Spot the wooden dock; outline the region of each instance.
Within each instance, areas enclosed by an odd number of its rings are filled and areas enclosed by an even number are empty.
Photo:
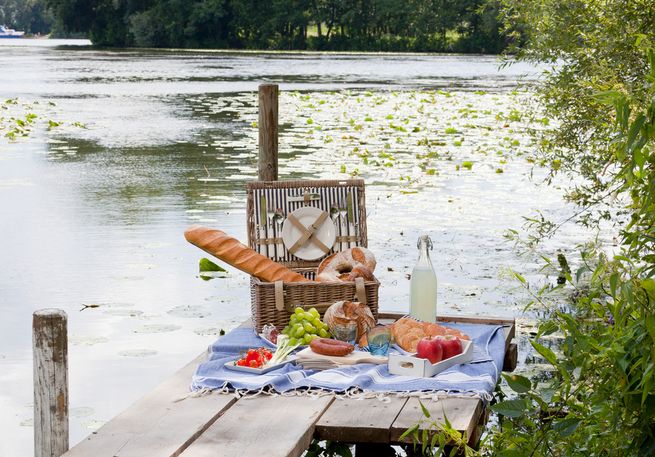
[[[125,411],[92,434],[65,454],[66,457],[175,457],[198,457],[221,456],[258,457],[264,455],[271,457],[299,456],[306,450],[313,438],[355,444],[360,454],[367,455],[372,446],[402,444],[400,437],[405,430],[417,423],[423,415],[417,397],[390,397],[388,402],[375,399],[345,399],[332,395],[313,397],[306,395],[293,396],[269,395],[248,396],[237,398],[231,394],[213,394],[197,397],[187,396],[192,375],[198,364],[208,356],[204,352]],[[477,443],[487,418],[484,402],[476,398],[449,397],[436,401],[424,401],[433,418],[438,421],[445,415],[456,429],[465,433],[471,446]],[[439,321],[498,324],[504,327],[506,346],[505,371],[512,371],[516,363],[516,345],[512,342],[515,330],[513,319],[442,317]],[[401,315],[383,314],[380,319],[393,319]]]

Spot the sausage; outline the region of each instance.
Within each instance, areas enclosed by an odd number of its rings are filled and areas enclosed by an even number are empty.
[[[346,342],[325,338],[315,338],[310,343],[310,347],[313,352],[323,355],[332,356],[345,356],[354,351],[354,346]]]

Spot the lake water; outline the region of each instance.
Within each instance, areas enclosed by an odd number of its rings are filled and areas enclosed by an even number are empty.
[[[35,114],[29,138],[0,138],[0,425],[0,456],[26,456],[32,449],[31,313],[46,306],[64,309],[69,317],[71,444],[78,442],[206,348],[222,329],[229,330],[250,316],[248,277],[232,270],[227,278],[204,282],[197,278],[198,260],[205,254],[184,241],[183,230],[192,223],[211,225],[245,240],[245,182],[256,177],[257,119],[257,86],[262,82],[280,83],[280,178],[341,178],[356,175],[366,178],[369,244],[377,256],[382,310],[408,310],[409,283],[407,277],[417,257],[416,241],[420,233],[430,233],[435,246],[432,256],[439,280],[439,313],[517,316],[525,299],[503,272],[510,267],[533,274],[538,266],[530,259],[518,258],[503,235],[508,227],[518,228],[537,209],[556,219],[565,219],[573,210],[562,202],[560,189],[539,184],[545,173],[528,160],[533,147],[526,132],[530,128],[543,128],[547,121],[522,117],[521,108],[534,101],[521,85],[535,80],[540,71],[520,63],[501,70],[494,56],[272,53],[142,50],[95,50],[78,41],[0,40],[0,97],[17,101],[4,105],[4,136],[12,124],[9,119]],[[551,249],[573,244],[585,235],[572,228]]]

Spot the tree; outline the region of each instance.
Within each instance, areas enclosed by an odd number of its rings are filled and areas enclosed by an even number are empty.
[[[0,0],[0,24],[4,24],[25,32],[29,34],[47,34],[51,31],[54,20],[51,14],[47,11],[43,0]]]
[[[583,246],[579,266],[570,269],[564,254],[558,259],[564,284],[546,285],[533,295],[545,317],[532,344],[537,353],[553,368],[546,379],[535,381],[516,375],[506,377],[509,386],[519,394],[516,399],[502,401],[493,407],[502,416],[502,431],[492,439],[496,450],[506,455],[586,456],[590,455],[647,456],[655,454],[655,259],[655,27],[655,2],[648,0],[501,0],[502,11],[519,59],[548,64],[550,68],[537,89],[547,114],[558,123],[541,138],[541,162],[551,167],[552,174],[567,173],[574,181],[566,196],[581,207],[579,222],[598,229],[603,220],[611,222],[621,241],[620,255],[611,255],[607,246]],[[559,331],[559,354],[544,345],[540,338]],[[563,305],[563,292],[567,292],[569,300]],[[555,232],[549,228],[545,233],[551,237]]]

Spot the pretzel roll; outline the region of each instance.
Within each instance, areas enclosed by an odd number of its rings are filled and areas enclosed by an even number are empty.
[[[341,252],[334,253],[324,259],[318,267],[316,280],[320,282],[334,282],[343,281],[352,282],[358,277],[362,277],[365,281],[370,281],[374,280],[373,272],[376,265],[375,257],[371,251],[362,247],[355,247]]]

